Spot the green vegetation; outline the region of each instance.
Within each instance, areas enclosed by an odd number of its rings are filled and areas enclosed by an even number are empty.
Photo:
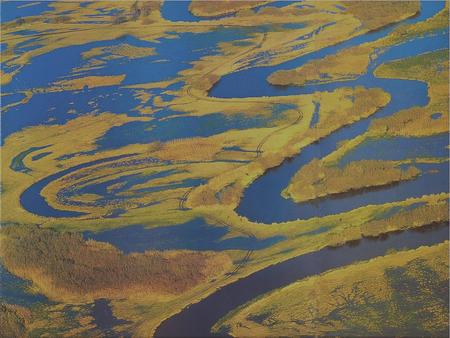
[[[288,286],[274,291],[244,306],[230,314],[215,326],[217,332],[229,331],[233,336],[295,336],[302,335],[375,336],[446,336],[449,328],[448,301],[449,288],[448,279],[448,241],[438,245],[394,253],[368,261],[341,268],[299,281]]]

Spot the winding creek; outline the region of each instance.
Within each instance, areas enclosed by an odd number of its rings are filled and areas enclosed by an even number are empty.
[[[422,195],[448,191],[448,163],[420,164],[423,174],[416,180],[400,183],[378,191],[370,191],[354,196],[321,200],[315,205],[308,203],[297,204],[280,196],[281,191],[285,188],[294,174],[303,166],[314,158],[320,158],[334,151],[340,141],[364,134],[373,119],[390,115],[400,110],[415,106],[425,106],[428,102],[427,85],[419,81],[375,78],[372,71],[382,63],[442,49],[448,48],[448,30],[431,36],[416,38],[389,49],[372,62],[367,73],[355,80],[329,84],[282,88],[269,85],[266,81],[267,76],[277,70],[294,68],[311,60],[333,54],[342,49],[382,38],[396,28],[397,24],[309,54],[276,66],[251,68],[224,76],[209,94],[221,98],[294,95],[361,85],[369,88],[380,87],[391,95],[391,102],[369,118],[338,130],[316,143],[307,146],[294,158],[283,162],[280,166],[269,170],[246,189],[237,211],[241,215],[258,222],[269,223],[318,216],[347,211],[363,205],[385,203]],[[220,289],[197,303],[190,305],[177,314],[164,321],[156,330],[155,336],[212,336],[211,327],[230,311],[262,294],[287,285],[300,279],[359,261],[384,255],[389,249],[410,249],[439,243],[448,238],[448,224],[441,224],[437,226],[391,234],[383,238],[364,238],[355,245],[346,245],[336,248],[325,248],[319,251],[303,255],[265,268]],[[437,13],[445,6],[444,2],[421,2],[421,14],[403,22],[412,23],[423,21]],[[447,153],[448,135],[438,135],[438,152]],[[247,78],[255,79],[254,85],[248,87]],[[432,153],[434,148],[425,147]],[[365,154],[370,157],[374,151]]]

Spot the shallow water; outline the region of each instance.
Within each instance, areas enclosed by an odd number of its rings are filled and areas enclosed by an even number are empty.
[[[28,307],[39,304],[50,304],[49,300],[45,296],[41,294],[36,293],[32,293],[28,290],[32,285],[32,283],[26,280],[20,278],[12,274],[8,270],[7,271],[1,263],[0,265],[0,302],[3,302],[11,304],[15,304]]]
[[[294,86],[290,87],[272,86],[266,80],[269,75],[278,70],[289,70],[300,66],[312,60],[324,58],[325,56],[335,54],[343,49],[359,45],[368,42],[377,40],[385,36],[398,27],[398,23],[375,31],[360,35],[332,46],[326,47],[315,52],[309,53],[289,61],[273,66],[255,67],[232,73],[225,76],[210,90],[210,96],[222,98],[245,97],[272,96],[282,96],[309,93],[319,90],[329,90],[346,85],[346,82],[335,83],[327,85],[317,86],[297,87]],[[444,8],[446,2],[440,1],[422,1],[420,15],[402,22],[401,24],[413,23],[425,20],[438,12]],[[388,51],[393,59],[400,58],[401,54],[410,56],[422,53],[428,48],[432,42],[427,39],[425,44],[416,43],[411,44],[408,42],[402,48],[394,47],[392,51]],[[448,45],[448,29],[445,33],[435,40],[437,44],[441,49]],[[386,55],[375,62],[388,61]],[[252,85],[248,87],[246,79],[252,78]],[[332,26],[327,29],[334,29]]]
[[[1,9],[0,22],[4,23],[12,21],[18,18],[23,18],[32,16],[36,16],[41,14],[52,9],[50,5],[51,5],[53,1],[45,0],[47,1],[1,1],[0,3]],[[33,4],[32,6],[23,6],[29,4]]]
[[[72,119],[90,113],[110,112],[132,116],[140,115],[136,108],[140,103],[135,96],[136,90],[124,88],[121,86],[142,83],[169,80],[175,78],[180,71],[190,68],[192,62],[206,55],[214,55],[218,53],[217,43],[245,39],[260,27],[220,27],[212,31],[197,34],[189,33],[169,33],[170,37],[160,39],[156,42],[148,42],[129,35],[113,40],[99,41],[59,48],[48,53],[34,57],[29,64],[25,65],[9,84],[2,86],[3,93],[16,93],[13,95],[1,96],[7,102],[17,102],[19,93],[34,88],[45,88],[62,79],[71,79],[86,76],[126,75],[121,85],[80,90],[43,93],[35,93],[29,102],[11,108],[2,115],[1,138],[2,145],[8,136],[27,127],[44,124],[46,125],[63,124]],[[138,47],[155,48],[155,55],[131,59],[123,57],[105,61],[101,66],[82,71],[77,68],[87,65],[87,60],[83,59],[82,54],[94,48],[117,46],[121,44],[126,44]],[[156,88],[150,91],[152,97],[159,96],[168,101],[170,96],[164,93],[165,89]],[[148,128],[150,124],[136,123],[131,126],[141,130],[141,142],[148,142],[142,129]],[[166,89],[175,90],[183,84],[179,83]],[[2,64],[2,70],[9,72],[8,64]],[[132,140],[128,143],[122,140],[120,146],[136,142]],[[114,129],[109,133],[115,133],[118,129]],[[35,47],[20,47],[26,49]],[[26,113],[33,110],[33,114]],[[20,53],[26,53],[22,49]],[[111,54],[107,52],[104,56]]]
[[[389,249],[435,244],[446,238],[447,228],[441,227],[425,233],[409,231],[393,235],[383,241],[364,239],[357,246],[329,249],[295,258],[263,270],[228,286],[163,323],[157,331],[158,335],[177,334],[210,335],[209,328],[228,311],[262,293],[288,284],[300,278],[346,264],[384,254]],[[126,74],[124,84],[171,79],[200,57],[217,53],[217,42],[244,39],[254,32],[266,29],[257,27],[253,29],[225,28],[202,34],[183,34],[173,39],[162,39],[157,43],[148,43],[132,37],[62,48],[36,58],[23,68],[5,90],[10,91],[21,91],[35,87],[46,87],[74,70],[74,76],[82,76],[84,72],[77,72],[76,68],[85,64],[79,54],[92,48],[127,43],[134,45],[156,48],[157,55],[132,60],[120,59],[109,61],[98,69],[89,71],[89,75],[103,75]],[[315,157],[322,157],[335,149],[339,141],[357,136],[367,130],[371,119],[367,119],[335,133],[316,144],[306,148],[295,158],[268,172],[247,190],[238,211],[245,216],[266,222],[324,215],[353,209],[360,205],[389,202],[389,198],[399,199],[448,189],[448,164],[420,165],[425,172],[419,179],[397,185],[381,191],[370,191],[358,196],[349,196],[334,200],[322,200],[319,205],[296,204],[281,198],[279,194],[299,168]],[[391,31],[394,27],[388,27],[273,67],[256,67],[224,77],[211,91],[211,96],[232,97],[292,95],[349,86],[364,85],[368,87],[381,87],[392,94],[393,100],[386,108],[377,113],[378,118],[411,106],[427,104],[426,85],[422,82],[373,78],[372,71],[375,66],[384,62],[448,46],[448,33],[411,41],[389,50],[372,64],[369,72],[356,80],[333,84],[283,88],[270,86],[265,78],[275,70],[294,68],[310,60],[335,53],[341,49],[377,39]],[[134,108],[139,104],[134,97],[134,91],[115,86],[113,91],[111,87],[56,93],[36,94],[27,104],[12,108],[2,117],[2,140],[12,133],[34,125],[64,123],[71,119],[98,109],[135,116],[139,114]],[[149,230],[139,226],[84,234],[88,238],[110,242],[125,252],[141,252],[148,249],[194,249],[198,250],[261,249],[284,239],[280,236],[262,240],[240,237],[229,239],[221,239],[228,231],[223,228],[215,228],[198,221],[193,223]],[[230,121],[214,116],[205,118],[177,117],[165,122],[138,122],[114,129],[98,141],[99,149],[108,149],[132,143],[148,142],[152,140],[170,140],[180,135],[185,137],[204,136],[204,130],[215,133],[232,128],[259,126],[259,121]],[[133,155],[124,155],[81,164],[48,176],[29,187],[21,196],[20,201],[25,209],[36,214],[51,217],[78,217],[85,213],[52,209],[41,195],[42,189],[52,181],[86,167]],[[114,317],[107,300],[95,301],[92,313],[99,328],[107,332],[115,325],[125,323]],[[167,2],[163,5],[163,13],[175,21],[200,21],[187,12],[187,1],[176,8],[173,3]],[[441,9],[444,2],[430,4],[422,3],[423,11],[419,16],[406,21],[411,23],[426,19]],[[123,177],[124,189],[140,183],[140,177]],[[87,187],[84,192],[105,191],[110,182]],[[35,39],[17,47],[21,53],[40,47],[32,45]],[[442,148],[435,150],[432,145],[424,147],[423,153],[441,153]],[[202,184],[202,181],[182,181],[180,187]],[[160,118],[180,113],[167,110],[158,113]],[[34,8],[30,15],[35,15],[45,10],[48,2],[41,8]],[[8,102],[16,102],[19,96],[3,97]],[[117,209],[109,217],[116,217],[125,211]],[[153,93],[171,99],[161,89]],[[186,127],[186,123],[198,128],[199,122],[203,123],[200,129]],[[2,70],[13,71],[8,65],[2,65]],[[307,235],[325,231],[323,227]],[[184,84],[180,82],[170,89],[178,88]],[[285,6],[280,0],[274,6]],[[252,78],[252,86],[248,86],[248,78]],[[166,185],[150,189],[166,189]],[[428,172],[434,168],[438,169],[438,173]],[[322,29],[334,29],[332,25]],[[294,29],[300,26],[285,26]],[[24,297],[19,291],[18,298]]]
[[[143,122],[137,121],[124,124],[120,126],[111,128],[104,136],[97,140],[98,150],[113,149],[121,147],[130,144],[145,144],[157,141],[164,142],[176,139],[190,138],[195,137],[206,137],[218,134],[233,129],[239,130],[253,128],[263,127],[275,121],[280,118],[281,111],[273,113],[270,117],[258,116],[249,117],[244,114],[225,115],[220,113],[214,113],[203,116],[185,116],[175,117],[168,119],[158,119],[148,122]],[[173,112],[172,115],[177,115],[181,113]]]
[[[323,198],[310,202],[296,203],[290,199],[285,199],[279,194],[272,194],[266,197],[262,193],[273,187],[273,191],[280,188],[279,184],[275,180],[267,181],[254,187],[250,186],[248,192],[257,196],[257,201],[247,202],[249,197],[244,198],[237,210],[240,214],[244,215],[252,221],[262,221],[267,224],[295,219],[308,219],[314,217],[320,217],[344,212],[368,205],[382,204],[399,201],[412,197],[421,197],[422,195],[447,192],[449,183],[448,177],[449,173],[448,162],[434,164],[416,164],[415,166],[423,172],[418,178],[383,187],[369,189],[359,192],[345,194]]]
[[[376,139],[368,139],[344,155],[339,161],[339,166],[344,166],[352,161],[372,159],[377,160],[399,160],[419,158],[427,158],[438,157],[443,158],[447,157],[449,141],[448,134],[445,133],[426,137],[399,137]]]
[[[92,307],[92,311],[91,314],[94,319],[94,323],[102,332],[107,334],[107,336],[116,336],[112,330],[113,326],[120,325],[129,323],[125,320],[117,319],[114,315],[110,306],[110,301],[106,299],[96,299]]]
[[[220,227],[215,227],[208,224],[202,219],[196,219],[186,223],[172,226],[166,226],[150,229],[148,229],[141,225],[136,225],[94,233],[92,232],[85,232],[83,237],[109,243],[117,247],[125,253],[138,252],[143,252],[147,250],[163,250],[176,249],[199,250],[212,250],[216,251],[227,250],[256,250],[268,247],[284,239],[284,236],[276,236],[261,240],[253,237],[241,236],[225,239],[221,239],[229,232],[226,228]]]
[[[212,17],[197,17],[190,13],[189,8],[191,1],[187,0],[181,1],[174,0],[176,1],[164,1],[161,8],[161,15],[167,20],[176,22],[180,21],[185,22],[198,22],[208,20],[213,20],[232,16],[235,14],[224,15]]]

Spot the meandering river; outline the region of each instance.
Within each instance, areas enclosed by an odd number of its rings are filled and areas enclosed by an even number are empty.
[[[325,84],[316,84],[299,87],[272,87],[265,79],[272,73],[278,70],[295,68],[312,60],[335,54],[341,50],[385,37],[400,24],[396,24],[348,40],[278,65],[265,67],[253,67],[224,76],[210,92],[210,96],[224,98],[297,95],[348,87],[382,88],[391,95],[390,103],[370,117],[336,131],[318,142],[305,147],[297,156],[268,171],[247,188],[237,209],[238,214],[261,223],[281,222],[327,215],[351,210],[364,205],[385,203],[423,195],[448,191],[448,163],[417,164],[423,173],[419,178],[382,189],[336,198],[322,199],[316,203],[296,203],[281,196],[281,192],[289,183],[293,175],[303,166],[315,158],[321,158],[334,151],[340,141],[353,138],[366,132],[373,119],[391,115],[397,111],[415,106],[425,106],[429,101],[426,83],[412,80],[380,79],[373,75],[374,69],[382,63],[448,47],[448,29],[429,36],[416,38],[388,49],[371,62],[367,72],[355,80]],[[356,245],[348,245],[337,248],[325,248],[317,252],[306,254],[263,269],[224,287],[197,303],[189,306],[176,315],[163,322],[156,331],[156,336],[208,336],[213,325],[230,311],[264,293],[289,284],[299,279],[359,261],[383,255],[390,249],[412,248],[439,243],[448,237],[448,227],[444,223],[422,232],[411,230],[393,234],[383,239],[363,239]],[[189,62],[211,51],[205,48],[199,49],[192,46],[212,45],[227,39],[234,40],[239,33],[243,39],[250,32],[224,28],[221,32],[211,32],[195,35],[185,34],[186,38],[181,40],[161,39],[157,55],[122,65],[128,76],[125,84],[144,82],[148,75],[157,76],[162,80],[188,67]],[[90,48],[107,45],[113,42],[108,41],[60,49],[37,58],[17,76],[9,86],[16,91],[28,89],[20,86],[44,86],[79,63],[79,55]],[[37,114],[20,114],[25,106],[18,106],[5,115],[7,127],[3,128],[3,138],[14,132],[50,119],[48,103],[58,104],[57,112],[69,110],[64,106],[73,99],[84,110],[88,111],[86,92],[70,93],[63,92],[35,95],[30,103],[45,109],[34,109],[43,113]],[[122,159],[130,154],[93,161],[69,168],[44,178],[27,188],[19,199],[24,209],[39,215],[55,217],[79,217],[85,213],[53,209],[41,194],[42,189],[53,181],[81,169]],[[402,152],[404,159],[420,156],[411,149],[421,144],[423,152],[441,157],[447,156],[448,138],[446,134],[417,140],[393,140],[397,147],[409,150]],[[175,21],[197,21],[201,20],[188,13],[189,2],[165,2],[161,13],[168,19]],[[93,314],[98,326],[106,331],[117,323],[106,300],[100,300],[95,303]],[[401,23],[414,23],[426,20],[444,8],[445,1],[422,1],[420,14]],[[131,92],[121,89],[123,99],[106,97],[105,102],[99,102],[112,110],[129,111],[133,102]],[[151,63],[167,51],[169,58],[182,53],[173,53],[175,47],[192,51],[187,59],[174,59],[163,66],[159,63]],[[391,154],[379,152],[383,144],[370,145],[365,151],[357,151],[352,156],[362,153],[369,158],[390,159]],[[24,10],[32,15],[48,9],[48,3]],[[49,71],[46,67],[38,67],[40,63],[48,64],[57,59],[66,61]],[[113,130],[111,139],[122,139],[119,132],[138,124],[133,124]],[[59,113],[53,117],[62,124],[72,117]],[[137,46],[142,43],[128,35],[124,41]],[[88,90],[89,95],[98,96],[109,89]],[[112,146],[105,137],[99,144],[107,148]],[[34,76],[37,68],[46,69],[41,76]],[[111,67],[118,73],[119,63],[111,63]],[[14,95],[11,102],[22,99],[21,94]],[[12,21],[15,17],[2,17],[2,22]],[[111,68],[106,67],[97,74],[109,73]],[[277,6],[284,6],[290,2],[277,1]],[[171,124],[162,134],[167,135],[166,130],[174,128]],[[248,79],[252,79],[252,85],[248,86]],[[127,144],[136,140],[126,140]],[[142,129],[148,126],[141,123]],[[130,253],[137,248],[130,248]]]
[[[226,98],[239,97],[280,96],[310,93],[316,91],[331,90],[341,87],[352,87],[362,85],[368,88],[380,87],[391,95],[391,102],[369,118],[338,130],[320,141],[305,148],[295,157],[268,171],[249,186],[246,190],[237,211],[241,215],[253,220],[265,223],[277,222],[323,215],[351,210],[362,205],[385,203],[421,195],[448,191],[448,164],[428,164],[421,167],[424,173],[419,179],[394,185],[380,193],[373,191],[337,199],[323,199],[314,206],[307,203],[297,204],[280,196],[281,190],[285,188],[294,174],[303,166],[314,158],[320,158],[334,151],[341,140],[353,138],[364,133],[373,119],[390,115],[400,110],[415,106],[425,106],[428,102],[427,85],[419,81],[375,78],[372,71],[382,63],[441,49],[448,48],[448,29],[431,36],[416,38],[389,49],[371,63],[367,73],[355,80],[330,84],[283,88],[271,86],[265,79],[275,70],[295,68],[311,60],[334,54],[340,50],[384,37],[400,24],[396,24],[377,31],[363,35],[276,66],[252,68],[230,74],[222,78],[210,92],[210,96]],[[302,278],[356,262],[384,255],[388,249],[416,248],[420,246],[437,244],[448,238],[448,224],[442,224],[425,231],[409,230],[399,233],[392,234],[382,239],[363,239],[356,245],[348,245],[337,248],[327,248],[291,259],[264,269],[250,275],[220,289],[199,302],[188,306],[179,313],[164,321],[156,330],[156,336],[210,336],[212,326],[230,311],[264,293],[285,286]],[[401,23],[416,23],[427,19],[443,9],[446,3],[422,1],[420,14]],[[248,86],[248,78],[252,78],[252,86]],[[449,144],[443,139],[443,148]]]

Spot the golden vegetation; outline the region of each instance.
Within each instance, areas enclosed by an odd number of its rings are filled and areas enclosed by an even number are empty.
[[[283,191],[283,196],[292,198],[296,202],[302,202],[340,193],[352,192],[367,188],[383,186],[406,180],[412,180],[420,174],[420,170],[413,166],[410,166],[404,170],[398,167],[398,163],[392,161],[370,160],[355,161],[348,164],[342,168],[324,165],[323,161],[314,158],[311,162],[304,166],[294,175],[288,188]]]
[[[363,27],[372,30],[380,28],[388,24],[413,16],[419,12],[420,8],[419,1],[372,1],[368,2],[360,1],[343,1],[342,3],[351,14],[361,21]]]
[[[448,84],[448,49],[423,54],[413,57],[387,63],[382,65],[375,70],[375,75],[381,77],[410,79],[428,82],[428,95],[430,99],[428,105],[424,107],[414,107],[396,112],[392,115],[373,120],[367,132],[352,139],[341,143],[338,149],[331,154],[327,156],[327,163],[337,163],[340,158],[366,140],[373,138],[390,137],[421,137],[444,133],[448,133],[449,127]]]
[[[310,83],[326,83],[338,81],[344,81],[354,79],[365,72],[370,61],[371,48],[362,46],[358,46],[345,49],[333,55],[328,55],[324,58],[313,60],[297,68],[290,70],[281,70],[273,73],[267,78],[268,82],[274,85],[283,85],[281,86],[294,85],[301,86]]]
[[[335,130],[369,116],[373,114],[381,108],[389,103],[390,99],[390,95],[379,88],[373,88],[369,89],[359,86],[355,88],[340,88],[334,91],[344,96],[338,96],[328,98],[326,94],[321,94],[323,99],[317,102],[320,102],[319,121],[314,127],[309,129],[305,134],[306,137],[312,137],[316,139],[320,139]]]
[[[449,116],[449,112],[448,95],[449,91],[448,74],[449,69],[448,58],[448,49],[446,49],[401,60],[395,61],[382,65],[375,70],[375,75],[379,77],[412,79],[426,81],[429,85],[429,92],[430,102],[425,108],[417,107],[400,111],[391,116],[376,120],[372,124],[370,128],[370,133],[392,136],[423,136],[440,133],[448,132]],[[433,114],[440,114],[439,118],[433,118]]]
[[[261,5],[269,1],[248,1],[230,0],[212,1],[192,0],[189,6],[189,11],[193,14],[200,17],[211,17],[224,15],[234,13],[241,10],[248,9]]]
[[[367,70],[369,63],[378,57],[378,52],[382,50],[416,37],[434,32],[439,29],[444,29],[448,24],[448,3],[445,9],[422,23],[401,26],[385,37],[377,40],[341,50],[334,55],[329,55],[321,59],[315,59],[295,69],[277,71],[271,74],[267,80],[274,85],[296,85],[301,86],[310,83],[324,83],[350,80],[364,74]],[[349,8],[350,12],[356,10],[364,14],[370,13],[370,11],[381,11],[382,15],[377,15],[370,17],[373,20],[385,20],[391,13],[386,16],[385,11],[389,6],[393,6],[397,11],[400,6],[405,6],[405,16],[413,14],[417,6],[411,2],[398,2],[376,1],[362,3],[355,1],[345,3]],[[395,21],[395,16],[389,20]],[[382,5],[383,9],[379,9]]]
[[[77,78],[69,80],[63,80],[55,83],[54,89],[59,90],[80,90],[86,88],[93,88],[107,86],[120,85],[125,78],[125,75],[119,75],[115,76],[88,76],[80,78]],[[50,88],[49,91],[53,91],[53,88]]]
[[[31,226],[9,226],[2,229],[2,243],[1,256],[6,267],[14,274],[33,281],[44,293],[53,299],[78,301],[99,298],[121,298],[136,294],[150,293],[156,296],[173,296],[189,290],[198,284],[223,273],[231,266],[230,258],[224,253],[181,251],[147,251],[141,254],[133,254],[125,255],[114,247],[106,243],[83,240],[80,234],[70,233],[62,233]]]
[[[313,2],[315,8],[299,9],[294,4],[281,8],[265,8],[258,12],[240,10],[239,14],[216,22],[184,24],[172,23],[160,17],[159,2],[123,2],[95,1],[82,8],[75,2],[51,3],[55,10],[36,18],[27,18],[1,27],[9,48],[1,57],[10,66],[20,66],[12,73],[2,75],[2,81],[10,79],[35,57],[62,47],[120,38],[125,32],[145,41],[154,41],[183,32],[203,33],[224,25],[256,27],[260,24],[307,23],[303,28],[255,33],[244,40],[249,46],[228,43],[218,44],[221,55],[209,55],[193,62],[192,67],[179,73],[177,77],[165,82],[150,82],[133,86],[144,89],[165,88],[171,83],[185,80],[186,86],[178,91],[166,91],[175,98],[169,103],[154,97],[153,103],[159,108],[169,108],[194,115],[204,115],[220,111],[226,114],[242,113],[251,118],[256,112],[271,115],[274,103],[294,103],[294,108],[279,124],[256,129],[233,130],[206,138],[176,140],[171,142],[131,145],[118,149],[92,153],[96,141],[112,127],[144,118],[109,114],[82,116],[62,125],[32,127],[9,136],[3,148],[2,207],[4,220],[39,223],[46,227],[58,227],[62,230],[111,228],[131,224],[143,224],[154,226],[179,223],[198,216],[212,217],[230,225],[230,237],[244,231],[261,238],[277,235],[286,236],[287,240],[253,254],[247,265],[229,279],[206,283],[212,276],[224,272],[229,264],[227,256],[187,252],[134,254],[124,255],[111,246],[81,239],[79,235],[50,233],[32,226],[28,235],[24,229],[6,231],[5,239],[14,238],[9,245],[10,270],[31,280],[46,294],[85,301],[98,296],[112,297],[114,312],[140,325],[138,336],[149,335],[159,322],[227,283],[269,265],[332,244],[338,245],[361,237],[363,224],[381,211],[392,206],[406,206],[417,200],[433,202],[436,196],[375,206],[368,206],[347,213],[309,220],[280,223],[268,228],[247,220],[233,211],[244,188],[269,168],[298,153],[299,149],[338,128],[371,114],[389,101],[389,96],[380,90],[342,89],[333,92],[298,96],[249,99],[215,99],[206,97],[206,92],[221,76],[248,66],[252,63],[273,65],[342,41],[367,31],[357,29],[362,23],[347,13],[331,13],[335,5],[331,2]],[[133,160],[150,157],[178,162],[171,167],[187,171],[158,182],[165,184],[184,178],[207,178],[208,182],[186,195],[186,207],[193,210],[178,210],[180,199],[189,192],[188,188],[166,190],[150,195],[144,195],[135,203],[126,203],[127,215],[116,219],[103,217],[112,206],[91,208],[87,217],[76,219],[42,217],[25,212],[19,202],[20,193],[34,182],[60,170],[98,159],[126,153],[139,153]],[[121,46],[92,50],[85,55],[89,67],[101,65],[103,59],[123,57],[132,58],[153,55],[154,50]],[[28,175],[13,172],[7,167],[15,155],[33,146],[49,146],[52,154],[37,161],[28,156],[23,161],[33,171]],[[252,150],[261,146],[261,156],[254,159],[246,154],[249,164],[216,163],[217,159],[237,159],[236,153],[221,150],[221,145]],[[14,47],[32,37],[20,37],[14,33],[23,29],[32,29],[43,34],[31,45],[38,48],[16,56]],[[64,182],[58,181],[44,189],[43,194],[52,207],[73,210],[80,209],[75,205],[64,205],[55,197]],[[96,174],[105,174],[106,178],[94,177],[100,183],[124,173],[134,173],[143,168],[130,165],[127,169],[118,163],[118,167],[90,172]],[[321,102],[321,118],[316,128],[307,131],[313,107],[311,101]],[[111,9],[124,10],[115,17],[97,15],[96,20],[107,24],[86,24],[100,9],[106,12]],[[95,202],[97,194],[77,195],[74,201]],[[313,33],[328,22],[336,22],[335,26]],[[167,301],[154,302],[161,292],[165,292]],[[71,18],[58,18],[59,13],[71,11]],[[80,155],[62,160],[62,156],[75,153]],[[394,223],[394,228],[413,225]],[[241,257],[242,252],[233,252],[233,258]],[[46,271],[42,265],[48,260],[50,266]],[[137,207],[145,201],[154,205]],[[53,29],[52,34],[44,34],[47,29]],[[205,272],[192,273],[203,267]],[[183,267],[194,268],[189,273]],[[179,276],[187,281],[177,282]],[[122,298],[134,295],[132,300]]]
[[[409,228],[414,228],[429,224],[435,224],[449,222],[448,204],[448,200],[444,199],[434,204],[427,204],[404,210],[394,213],[394,215],[384,218],[383,217],[371,220],[361,226],[361,230],[364,236],[377,236],[392,231],[403,230]]]
[[[301,335],[378,336],[447,336],[449,323],[448,306],[448,241],[438,245],[395,253],[338,269],[316,276],[304,279],[265,295],[259,299],[248,303],[229,315],[214,327],[217,332],[229,332],[234,336],[296,336]]]
[[[88,61],[88,65],[92,67],[96,67],[100,66],[104,64],[108,61],[117,59],[125,57],[131,60],[144,57],[155,55],[156,53],[154,48],[146,47],[140,47],[131,45],[126,43],[121,44],[103,47],[95,47],[81,54],[84,60]],[[79,68],[76,70],[85,69],[83,68]]]
[[[0,303],[0,338],[18,338],[26,336],[27,329],[27,325],[31,318],[31,311],[23,307],[17,305],[13,305],[5,303]]]

